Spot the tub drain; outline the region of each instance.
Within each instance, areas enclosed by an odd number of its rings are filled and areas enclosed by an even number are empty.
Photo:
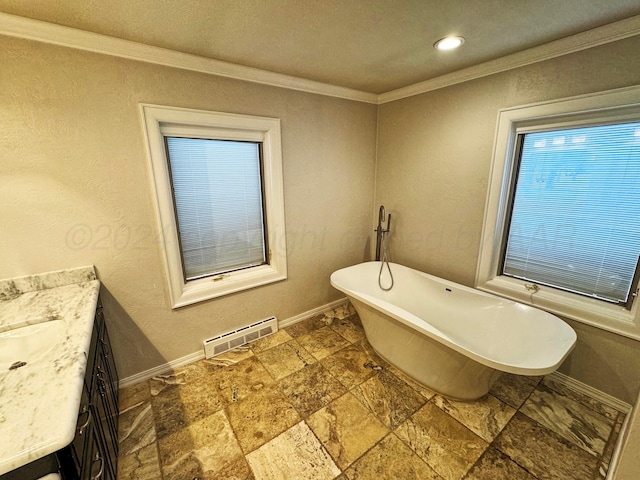
[[[15,370],[26,365],[27,365],[27,363],[23,361],[16,361],[18,362],[14,362],[9,368],[9,370]]]

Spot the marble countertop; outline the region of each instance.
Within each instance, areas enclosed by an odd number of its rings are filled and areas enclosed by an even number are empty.
[[[94,268],[90,266],[0,281],[0,333],[29,325],[56,320],[63,320],[63,334],[50,339],[56,344],[46,357],[35,361],[17,369],[0,371],[0,475],[8,472],[56,451],[71,443],[74,438],[95,313],[100,287]]]

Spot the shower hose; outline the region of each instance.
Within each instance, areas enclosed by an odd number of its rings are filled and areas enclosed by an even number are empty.
[[[388,259],[388,252],[387,248],[388,244],[388,239],[386,235],[387,232],[382,231],[382,249],[381,264],[378,279],[378,283],[380,288],[385,291],[388,291],[392,289],[394,285],[394,280],[393,275],[391,271]],[[389,274],[391,281],[390,285],[387,287],[383,287],[381,279],[382,275],[385,263],[386,264]]]

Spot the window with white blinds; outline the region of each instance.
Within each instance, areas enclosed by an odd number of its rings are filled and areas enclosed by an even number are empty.
[[[519,156],[517,176],[503,261],[503,274],[581,294],[613,303],[628,304],[640,254],[640,123],[635,122],[536,132],[520,134],[517,142]]]
[[[176,308],[286,280],[287,274],[286,238],[280,119],[155,105],[141,104],[141,111],[153,184],[153,195],[155,202],[165,270],[172,307]]]
[[[261,174],[261,143],[197,138],[186,138],[167,136],[166,141],[185,279],[189,281],[198,278],[264,264],[267,260],[266,249]]]
[[[561,317],[640,340],[640,303],[638,299],[638,264],[640,253],[640,85],[527,105],[504,108],[498,114],[475,283],[479,289],[546,310]]]

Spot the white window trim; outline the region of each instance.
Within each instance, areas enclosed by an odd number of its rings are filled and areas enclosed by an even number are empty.
[[[156,203],[158,226],[162,240],[163,254],[172,307],[176,308],[286,279],[287,269],[280,120],[275,118],[260,117],[146,104],[140,104],[140,108],[152,178],[152,186]],[[175,132],[197,134],[199,130],[205,138],[213,132],[219,139],[262,141],[263,179],[269,255],[268,264],[231,272],[227,274],[184,282],[177,223],[175,216],[167,158],[162,132]]]
[[[484,218],[475,285],[479,289],[547,310],[555,314],[638,340],[640,339],[640,299],[636,300],[631,310],[615,305],[541,285],[536,293],[527,289],[523,280],[497,275],[507,218],[507,208],[513,176],[516,172],[514,167],[515,143],[517,133],[525,131],[529,128],[547,125],[559,128],[582,124],[598,118],[621,120],[637,120],[640,116],[640,86],[626,88],[576,97],[555,101],[504,109],[499,112]]]

